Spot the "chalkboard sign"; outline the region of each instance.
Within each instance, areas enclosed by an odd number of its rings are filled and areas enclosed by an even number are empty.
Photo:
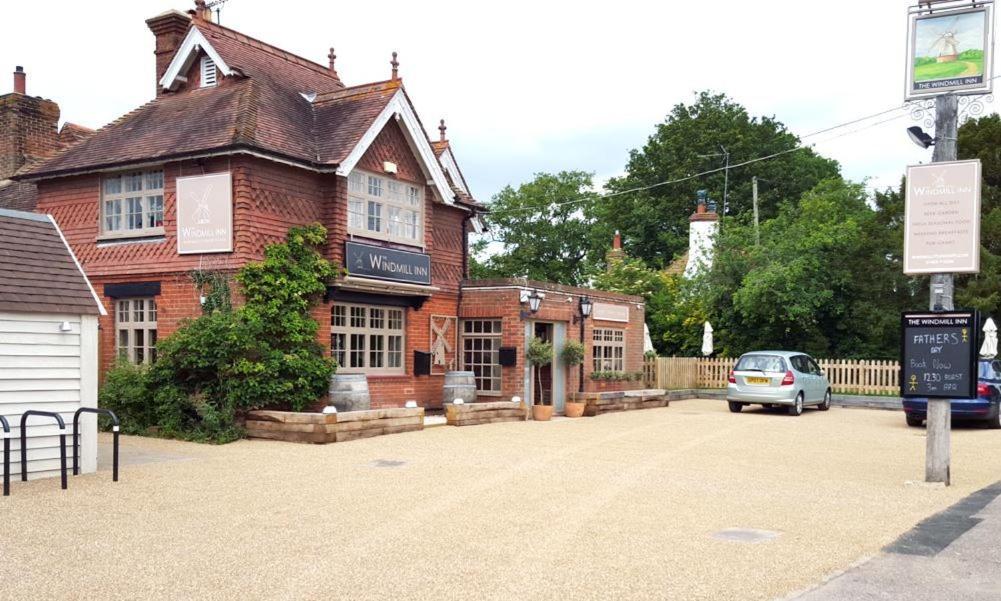
[[[975,398],[977,381],[976,358],[976,347],[978,327],[978,314],[972,311],[936,313],[903,313],[902,336],[901,390],[903,398],[939,398],[962,399]]]

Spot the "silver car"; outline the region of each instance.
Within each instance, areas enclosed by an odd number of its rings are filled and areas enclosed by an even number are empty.
[[[749,404],[760,404],[766,407],[786,406],[789,414],[795,416],[801,415],[805,406],[814,406],[823,411],[829,410],[831,403],[831,387],[823,372],[814,359],[804,353],[784,351],[758,351],[741,355],[728,377],[727,398],[730,412],[738,413]]]

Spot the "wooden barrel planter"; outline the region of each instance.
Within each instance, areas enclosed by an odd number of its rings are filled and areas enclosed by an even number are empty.
[[[449,371],[445,373],[443,393],[443,406],[451,405],[457,399],[461,399],[467,403],[475,401],[476,395],[475,373],[471,371]]]
[[[361,411],[370,409],[371,401],[368,387],[367,378],[364,374],[334,374],[331,378],[329,397],[329,404],[335,406],[339,412]]]

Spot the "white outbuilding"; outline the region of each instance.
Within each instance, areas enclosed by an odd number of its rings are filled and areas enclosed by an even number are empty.
[[[98,349],[98,317],[106,312],[52,216],[0,209],[0,412],[10,423],[12,432],[11,474],[20,474],[20,420],[26,410],[51,411],[60,415],[66,424],[67,455],[72,458],[72,422],[75,411],[82,406],[97,407]],[[28,471],[29,478],[59,475],[60,467],[59,428],[55,420],[31,415],[26,424]],[[95,472],[97,461],[97,437],[96,416],[84,413],[81,417],[81,472]]]

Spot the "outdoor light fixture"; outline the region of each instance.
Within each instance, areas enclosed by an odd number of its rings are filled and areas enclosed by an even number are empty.
[[[69,321],[62,321],[59,327],[60,332],[68,332],[72,331],[72,326]]]
[[[913,142],[921,148],[926,149],[935,144],[935,139],[925,132],[924,132],[922,128],[918,126],[914,126],[907,128],[908,135]]]
[[[585,296],[581,298],[580,303],[580,312],[582,317],[586,318],[590,316],[593,307],[593,303],[590,298]]]
[[[541,304],[542,298],[535,289],[533,290],[528,298],[530,311],[534,314],[538,312]]]

